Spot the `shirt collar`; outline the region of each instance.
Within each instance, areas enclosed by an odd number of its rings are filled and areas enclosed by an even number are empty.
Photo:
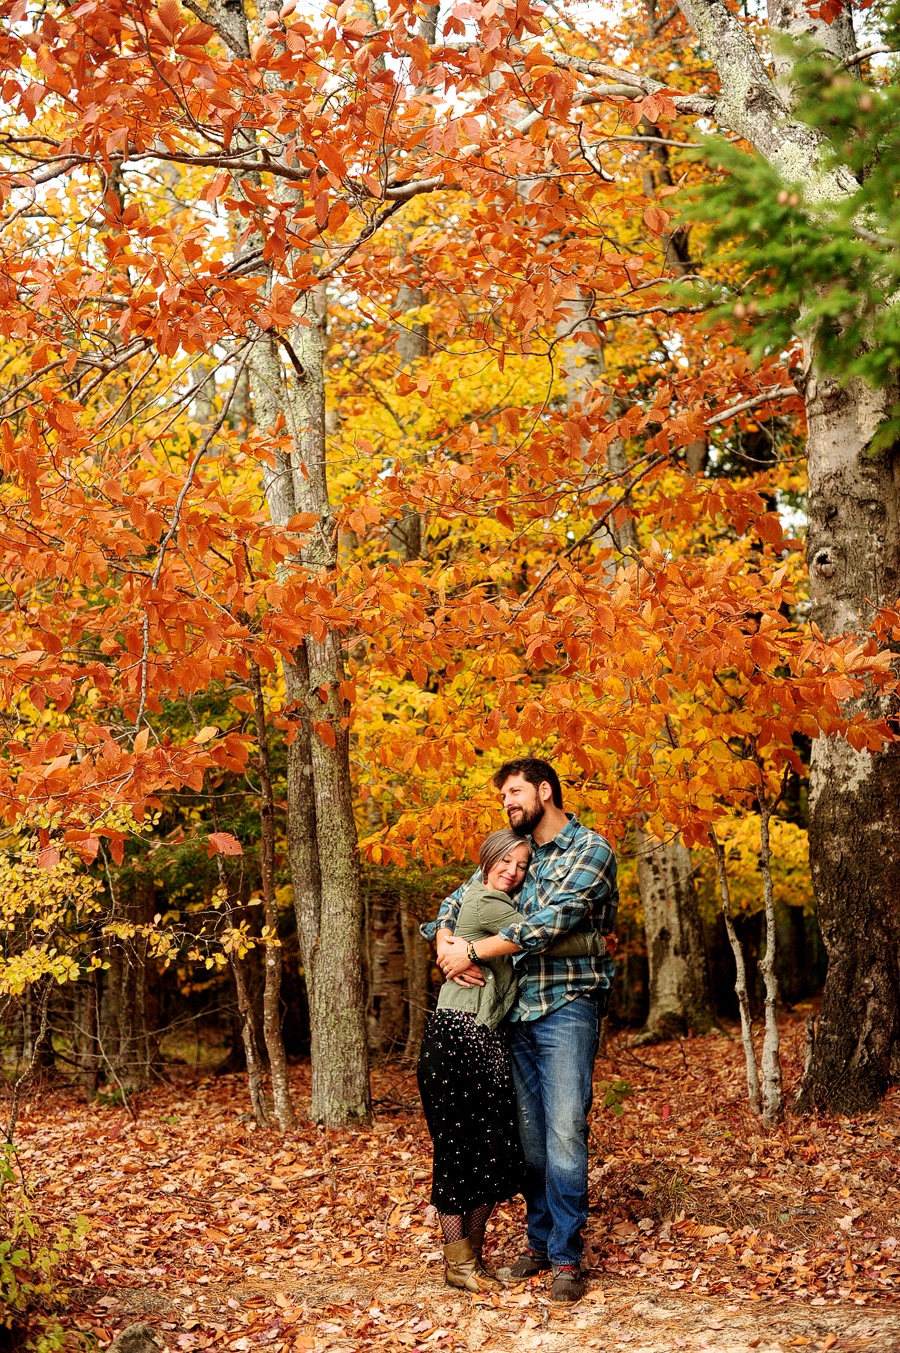
[[[566,813],[567,821],[566,826],[561,829],[556,836],[548,841],[538,845],[530,835],[529,838],[533,851],[554,845],[564,848],[573,842],[577,832],[582,826],[574,813]]]

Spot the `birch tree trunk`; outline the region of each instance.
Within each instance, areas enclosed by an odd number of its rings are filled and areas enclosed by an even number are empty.
[[[818,738],[813,745],[810,780],[810,858],[821,928],[829,959],[821,1016],[797,1104],[804,1110],[818,1105],[851,1115],[873,1106],[900,1072],[900,744],[875,754],[855,751],[842,738]],[[895,388],[873,392],[856,382],[840,389],[818,370],[814,337],[805,346],[806,377],[804,395],[808,427],[809,523],[807,546],[813,616],[826,638],[865,631],[874,607],[895,602],[900,588],[900,467],[895,449],[872,456],[869,448],[876,429],[898,398]],[[789,182],[800,182],[808,199],[837,201],[859,187],[849,170],[823,168],[817,132],[790,118],[793,78],[789,56],[776,56],[777,89],[748,32],[720,0],[678,0],[681,9],[715,66],[723,89],[715,107],[718,123],[750,141]],[[772,0],[770,24],[795,35],[804,32],[842,60],[856,48],[848,10],[838,24],[828,24],[814,12],[817,6]]]
[[[810,859],[822,934],[830,961],[812,1057],[798,1099],[801,1108],[823,1105],[847,1114],[863,1111],[879,1101],[900,1071],[900,828],[900,748],[890,747],[879,753],[857,752],[842,738],[819,738],[813,742],[810,775]],[[866,449],[876,427],[898,395],[888,390],[881,401],[862,388],[839,391],[812,375],[806,388],[809,429],[809,525],[807,546],[813,617],[826,637],[864,630],[873,605],[895,601],[900,591],[900,491],[896,453],[872,457]]]
[[[760,820],[760,867],[763,878],[766,927],[766,949],[759,966],[765,987],[765,1029],[762,1056],[762,1110],[765,1121],[776,1124],[783,1119],[783,1094],[780,1058],[780,1040],[776,1014],[778,986],[775,970],[776,948],[776,925],[771,867],[770,826],[773,810],[766,794],[762,793],[759,798]]]

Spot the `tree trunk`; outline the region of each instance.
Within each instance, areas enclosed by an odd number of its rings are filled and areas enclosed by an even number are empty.
[[[844,1114],[862,1113],[877,1103],[900,1073],[900,774],[900,746],[888,747],[879,753],[857,752],[842,738],[819,738],[813,742],[810,773],[810,859],[821,929],[829,960],[822,1007],[812,1055],[797,1101],[800,1109],[822,1106]],[[843,393],[812,376],[807,387],[809,490],[808,562],[810,571],[813,617],[826,637],[865,630],[874,606],[895,602],[900,588],[900,500],[897,454],[870,455],[866,450],[877,425],[897,396],[889,390],[880,398],[855,386]]]
[[[99,1053],[111,1081],[124,1095],[145,1088],[159,1068],[160,1059],[156,1022],[156,995],[157,973],[155,964],[149,957],[147,940],[139,934],[125,938],[111,938],[104,942],[105,958],[108,966],[104,974],[100,1014]],[[112,901],[120,919],[131,925],[139,926],[148,923],[153,916],[154,900],[151,883],[124,897],[121,892]]]
[[[370,905],[370,927],[372,960],[369,1017],[369,1046],[372,1053],[380,1057],[391,1056],[405,1040],[407,986],[404,973],[405,953],[402,916],[393,899],[380,897]]]
[[[260,808],[261,834],[260,840],[261,876],[265,915],[265,978],[263,1004],[263,1030],[270,1071],[274,1115],[280,1131],[289,1131],[297,1125],[292,1102],[281,1023],[282,956],[278,932],[278,915],[275,894],[275,826],[265,702],[258,663],[251,661],[250,669],[256,727],[261,796]]]
[[[689,1032],[696,1036],[708,1033],[715,1025],[711,1007],[706,955],[690,852],[679,837],[664,843],[656,842],[638,827],[638,877],[647,946],[649,973],[649,1009],[644,1027],[634,1042],[651,1043],[682,1036]]]
[[[369,1120],[371,1113],[364,1017],[365,995],[362,974],[362,905],[359,883],[356,829],[352,809],[349,767],[349,731],[345,703],[340,691],[343,675],[339,636],[330,631],[323,644],[308,642],[310,688],[313,701],[335,740],[333,747],[315,730],[311,739],[317,830],[317,843],[322,883],[319,942],[306,971],[315,975],[309,987],[312,1036],[312,1118],[331,1127]],[[321,708],[321,690],[327,691],[327,703]]]
[[[900,1073],[900,908],[900,745],[875,754],[854,751],[843,738],[817,738],[813,745],[810,778],[810,861],[829,965],[819,1026],[797,1102],[801,1110],[823,1105],[833,1112],[856,1113],[873,1107]],[[807,342],[805,400],[808,429],[809,513],[808,548],[813,618],[826,638],[866,630],[873,607],[896,602],[900,580],[900,490],[895,450],[873,455],[868,451],[877,427],[897,401],[897,390],[870,391],[855,381],[840,390],[816,369],[815,336]],[[680,8],[716,67],[722,89],[715,108],[719,124],[746,139],[791,183],[801,183],[808,200],[839,202],[859,187],[848,167],[830,168],[817,131],[791,117],[794,83],[791,53],[778,53],[775,65],[776,88],[749,33],[721,0],[678,0]],[[772,2],[769,20],[775,28],[810,38],[842,60],[856,48],[849,6],[842,9],[839,23],[829,23],[814,4]]]
[[[286,702],[295,722],[288,763],[288,847],[298,931],[310,1012],[312,1079],[311,1118],[331,1127],[366,1121],[371,1117],[361,961],[361,904],[349,758],[349,715],[343,693],[344,670],[339,639],[329,631],[319,643],[310,638],[284,666]],[[286,336],[292,357],[292,379],[288,383],[274,333],[257,333],[249,359],[252,404],[257,425],[266,430],[283,414],[293,443],[291,452],[276,451],[274,465],[261,465],[270,518],[283,527],[299,512],[316,512],[320,521],[310,546],[302,552],[302,563],[326,571],[336,564],[326,465],[324,359],[325,292],[317,296],[306,292],[304,322]],[[234,57],[249,59],[250,45],[246,12],[240,0],[211,0],[211,12]],[[271,294],[272,268],[263,264],[262,290]],[[188,8],[205,20],[209,12],[196,0],[187,0]],[[251,237],[243,247],[250,252],[263,242]],[[279,7],[268,0],[262,8],[271,12]]]
[[[408,1021],[408,1032],[403,1057],[408,1060],[415,1060],[418,1055],[428,1016],[429,974],[431,962],[431,947],[422,937],[419,930],[419,921],[404,905],[401,911],[401,922],[406,958]]]
[[[231,957],[231,966],[236,988],[238,1005],[241,1019],[241,1031],[246,1061],[248,1085],[253,1113],[258,1126],[265,1127],[268,1123],[269,1117],[265,1099],[263,1081],[263,1069],[257,1048],[257,1032],[253,1006],[241,958],[234,953]]]
[[[33,1069],[33,1074],[39,1076],[54,1069],[55,1065],[49,1021],[50,998],[52,994],[52,986],[48,985],[43,991],[29,983],[25,988],[22,1007],[22,1054],[24,1062]],[[41,1036],[42,1024],[47,1026]]]
[[[759,800],[760,814],[760,867],[763,877],[766,926],[766,951],[759,965],[765,987],[765,1030],[762,1057],[762,1099],[763,1117],[767,1123],[779,1123],[783,1117],[783,1096],[779,1033],[776,1014],[778,987],[775,970],[776,952],[776,927],[774,903],[769,826],[773,810],[765,793],[761,793]]]
[[[758,1065],[752,1038],[752,1027],[743,951],[734,926],[731,904],[730,892],[724,848],[711,829],[710,833],[716,861],[724,921],[734,957],[736,970],[735,987],[739,1010],[744,1051],[750,1108],[756,1115],[761,1113],[761,1103]]]
[[[77,1078],[80,1083],[93,1093],[98,1088],[101,1062],[97,1041],[99,1010],[99,974],[94,970],[75,985],[73,1004],[73,1051],[78,1067]]]
[[[332,1127],[369,1120],[370,1112],[361,953],[362,906],[359,886],[356,831],[352,808],[349,753],[349,713],[344,694],[343,658],[338,634],[328,630],[320,642],[310,637],[285,667],[286,694],[297,732],[291,745],[288,770],[288,845],[299,937],[310,1010],[312,1078],[311,1118]],[[303,559],[307,566],[327,569],[334,566],[333,523],[327,495],[323,353],[325,307],[324,295],[307,303],[312,324],[294,329],[290,340],[298,362],[289,388],[272,338],[261,336],[250,359],[255,417],[262,428],[274,425],[279,412],[284,411],[295,448],[290,456],[279,454],[274,468],[263,467],[271,519],[284,526],[298,512],[316,512],[321,520]]]
[[[413,318],[413,312],[425,304],[426,296],[422,288],[403,282],[398,289],[398,307],[403,317],[397,327],[397,354],[400,365],[405,370],[410,371],[427,356],[429,350],[428,323]],[[420,558],[422,551],[422,519],[419,513],[407,506],[403,508],[400,518],[390,523],[389,532],[392,547],[397,551],[401,561],[406,562]],[[401,234],[401,240],[408,245],[412,229]],[[410,260],[414,266],[420,262],[414,254]],[[425,19],[420,24],[420,31]]]

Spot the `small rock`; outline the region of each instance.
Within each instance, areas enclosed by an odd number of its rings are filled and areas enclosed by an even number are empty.
[[[108,1353],[161,1353],[165,1353],[165,1346],[160,1339],[157,1333],[147,1324],[138,1322],[127,1326],[116,1338],[110,1346]]]

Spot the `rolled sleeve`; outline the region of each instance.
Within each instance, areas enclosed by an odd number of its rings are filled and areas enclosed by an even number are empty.
[[[616,896],[616,860],[612,849],[604,841],[602,849],[593,849],[573,861],[570,868],[553,892],[553,902],[499,932],[502,937],[518,945],[522,952],[514,957],[513,962],[521,962],[528,954],[544,951],[557,939],[590,918],[596,924],[609,913]]]

